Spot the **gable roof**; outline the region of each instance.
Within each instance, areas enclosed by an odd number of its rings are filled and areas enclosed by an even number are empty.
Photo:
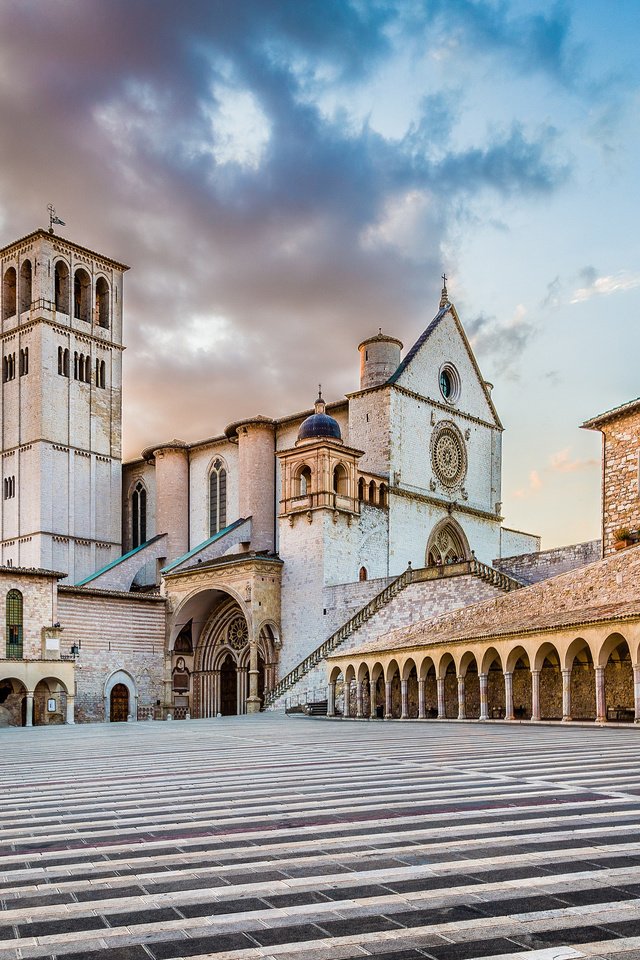
[[[638,412],[640,409],[640,398],[627,402],[619,406],[585,421],[580,428],[598,430],[606,423],[625,416],[629,414]]]
[[[408,352],[396,370],[388,380],[388,384],[395,385],[401,376],[449,313],[453,319],[474,370],[482,386],[493,417],[497,426],[501,429],[504,429],[490,395],[485,385],[485,381],[481,372],[463,326],[453,305],[447,300],[440,308],[437,314]]]

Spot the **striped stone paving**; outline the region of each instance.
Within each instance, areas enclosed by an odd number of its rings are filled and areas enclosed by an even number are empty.
[[[554,725],[524,725],[430,722],[346,722],[271,714],[204,721],[0,729],[2,795],[0,835],[0,958],[96,958],[100,952],[111,960],[169,960],[175,958],[338,960],[375,956],[380,960],[471,960],[476,957],[640,959],[640,730]]]

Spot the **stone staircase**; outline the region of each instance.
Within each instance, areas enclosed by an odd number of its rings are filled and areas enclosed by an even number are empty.
[[[316,683],[323,680],[319,667],[330,654],[353,638],[350,646],[384,634],[397,627],[407,626],[414,622],[493,597],[498,592],[508,592],[524,585],[506,574],[474,559],[439,567],[431,567],[416,569],[409,568],[392,581],[287,674],[265,695],[265,709],[271,709],[306,678]],[[409,596],[399,597],[407,592]]]

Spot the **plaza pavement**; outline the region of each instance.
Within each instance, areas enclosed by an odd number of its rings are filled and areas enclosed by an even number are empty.
[[[37,957],[140,960],[198,957],[297,960],[344,960],[374,955],[380,960],[470,960],[475,957],[640,959],[640,730],[552,725],[317,720],[273,714],[202,721],[1,729],[0,960]]]

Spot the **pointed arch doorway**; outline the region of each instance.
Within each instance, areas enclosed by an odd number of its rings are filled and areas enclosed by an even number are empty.
[[[440,565],[454,562],[459,559],[466,560],[471,559],[471,553],[467,537],[458,523],[449,517],[436,525],[429,538],[426,551],[426,566]]]
[[[227,653],[220,667],[219,681],[220,689],[220,713],[224,716],[237,715],[238,711],[238,677],[237,664],[231,653]]]

